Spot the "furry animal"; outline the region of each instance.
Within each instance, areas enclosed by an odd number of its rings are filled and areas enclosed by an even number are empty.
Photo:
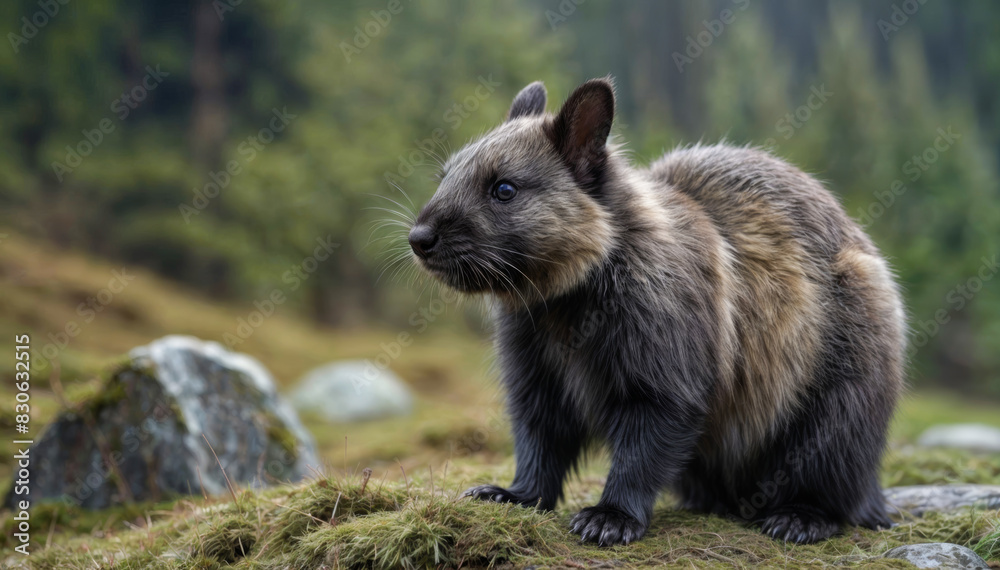
[[[408,237],[418,264],[448,286],[468,294],[486,294],[495,299],[496,344],[515,442],[516,474],[508,489],[486,484],[466,491],[472,498],[552,509],[561,497],[563,482],[590,441],[606,443],[612,463],[600,502],[577,513],[570,526],[584,540],[606,545],[635,541],[646,533],[658,493],[668,488],[681,497],[683,508],[751,521],[775,539],[805,544],[825,539],[849,524],[875,529],[890,527],[877,477],[890,418],[904,383],[905,319],[898,289],[882,255],[827,190],[811,176],[759,149],[699,145],[670,152],[645,169],[633,166],[608,139],[615,111],[611,81],[597,78],[577,87],[556,115],[545,113],[546,91],[541,83],[530,84],[515,97],[505,122],[446,161],[439,189],[420,214]]]

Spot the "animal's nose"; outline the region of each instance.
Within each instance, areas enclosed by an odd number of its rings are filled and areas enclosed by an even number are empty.
[[[409,242],[414,252],[420,257],[425,259],[432,254],[434,247],[438,240],[438,236],[429,225],[422,224],[414,227],[409,234]]]

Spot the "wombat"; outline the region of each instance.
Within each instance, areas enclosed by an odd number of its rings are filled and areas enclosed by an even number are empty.
[[[452,155],[443,166],[441,184],[410,230],[409,241],[418,264],[444,284],[466,294],[488,295],[494,301],[495,339],[515,445],[516,475],[508,489],[486,484],[466,491],[472,498],[552,509],[561,497],[563,481],[590,442],[606,444],[612,464],[600,501],[575,515],[570,526],[585,540],[610,545],[635,541],[646,533],[659,492],[673,490],[685,509],[734,517],[759,525],[767,536],[805,544],[828,538],[847,524],[876,529],[890,526],[877,476],[892,412],[905,381],[905,313],[892,273],[871,240],[817,180],[761,149],[699,144],[669,152],[647,168],[636,167],[608,140],[616,108],[611,80],[593,79],[576,88],[556,115],[545,113],[546,91],[541,83],[530,84],[515,97],[504,123]]]

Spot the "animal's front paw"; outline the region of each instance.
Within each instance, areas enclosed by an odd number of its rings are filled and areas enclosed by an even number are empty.
[[[642,538],[648,526],[621,510],[612,507],[600,506],[583,508],[571,521],[571,531],[581,536],[583,542],[596,542],[600,546],[610,546],[618,544],[627,544]]]
[[[481,485],[469,489],[464,492],[462,496],[471,497],[480,500],[501,503],[506,503],[511,502],[529,506],[533,506],[537,503],[537,499],[522,496],[516,492],[493,485]]]

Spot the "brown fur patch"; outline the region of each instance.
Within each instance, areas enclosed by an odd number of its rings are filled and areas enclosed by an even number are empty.
[[[816,277],[830,274],[830,267],[797,235],[801,224],[782,184],[798,185],[802,194],[825,194],[816,182],[762,152],[726,147],[697,147],[668,154],[650,168],[653,176],[670,184],[673,190],[696,204],[695,211],[711,220],[717,239],[701,238],[712,247],[721,286],[716,301],[725,317],[721,323],[724,351],[718,388],[708,419],[707,433],[703,445],[725,455],[751,453],[778,432],[796,409],[812,377],[824,324],[824,286]],[[663,197],[667,203],[678,200],[670,191]]]

